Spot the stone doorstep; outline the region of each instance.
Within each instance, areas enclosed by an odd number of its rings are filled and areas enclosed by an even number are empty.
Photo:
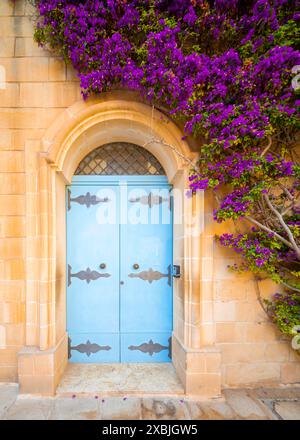
[[[139,397],[155,395],[160,396],[168,396],[172,397],[184,395],[184,389],[177,376],[173,367],[169,365],[149,364],[145,365],[137,364],[107,364],[103,365],[89,364],[73,364],[68,364],[68,365],[56,390],[56,395],[63,397],[69,397],[74,395],[89,396],[108,396],[121,397],[126,396]]]
[[[136,392],[123,390],[125,391],[116,391],[94,392],[56,392],[54,398],[58,397],[61,398],[69,398],[75,396],[79,398],[89,398],[97,396],[100,398],[105,397],[109,398],[110,397],[119,397],[142,398],[151,398],[168,397],[176,399],[177,398],[179,399],[186,398],[184,391],[175,393],[171,392],[144,392],[138,391]],[[195,399],[200,400],[196,395]],[[31,396],[25,394],[26,397]],[[40,397],[44,397],[41,394]]]

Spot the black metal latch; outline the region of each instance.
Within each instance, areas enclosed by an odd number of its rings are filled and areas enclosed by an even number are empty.
[[[173,265],[173,269],[172,274],[174,278],[180,278],[181,274],[180,269],[180,265]]]

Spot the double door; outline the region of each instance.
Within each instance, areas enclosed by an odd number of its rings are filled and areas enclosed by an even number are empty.
[[[69,337],[69,361],[98,363],[107,362],[167,362],[171,360],[172,304],[172,202],[170,188],[165,177],[157,176],[147,176],[124,178],[76,176],[71,186],[67,188],[67,329]]]

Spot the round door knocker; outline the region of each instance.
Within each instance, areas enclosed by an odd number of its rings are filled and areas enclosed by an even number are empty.
[[[137,270],[139,269],[139,264],[135,263],[133,266],[134,269]]]

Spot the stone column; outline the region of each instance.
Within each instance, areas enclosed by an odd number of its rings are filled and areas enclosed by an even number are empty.
[[[53,395],[67,361],[67,338],[65,333],[57,340],[56,335],[56,312],[55,307],[56,289],[56,172],[40,153],[40,141],[26,141],[26,147],[26,345],[18,352],[18,374],[21,393],[38,393],[48,395]]]
[[[182,217],[183,225],[175,225],[175,239],[174,250],[175,263],[181,264],[183,269],[181,281],[174,281],[175,314],[181,313],[181,319],[175,318],[177,325],[174,326],[173,345],[173,362],[177,372],[183,383],[187,394],[198,395],[205,397],[214,397],[220,395],[221,383],[221,357],[220,352],[215,345],[215,326],[213,320],[213,237],[212,232],[205,225],[205,214],[211,210],[210,199],[202,192],[198,192],[192,196],[189,193],[187,171],[183,175],[174,180],[174,188],[180,188],[184,193],[182,205],[183,209]]]

